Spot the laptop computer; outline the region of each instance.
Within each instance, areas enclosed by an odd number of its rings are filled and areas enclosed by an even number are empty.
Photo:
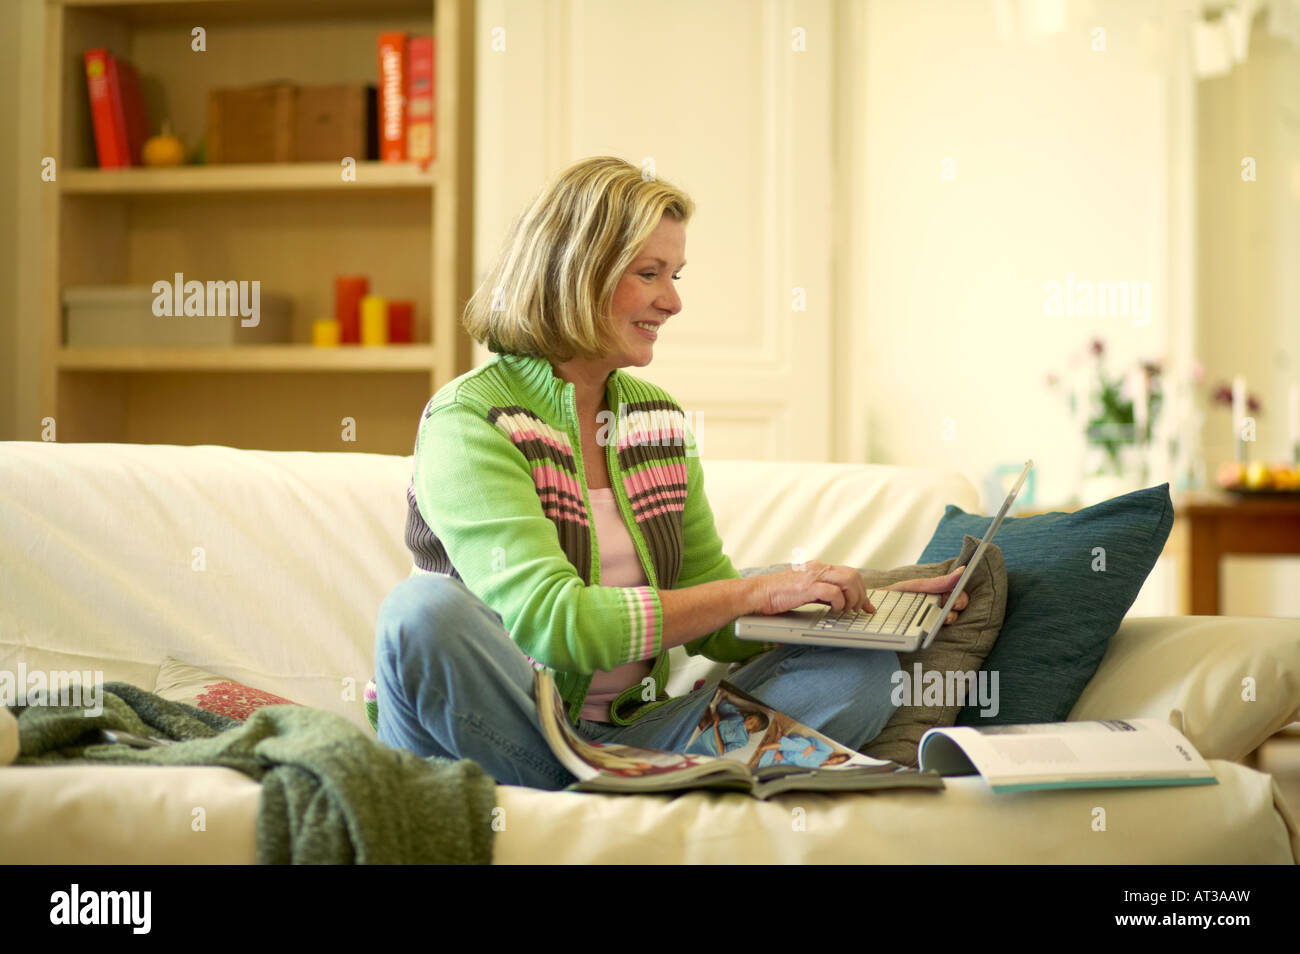
[[[735,620],[734,631],[737,638],[752,641],[808,644],[912,652],[928,647],[940,630],[1021,488],[1033,464],[1032,458],[1027,463],[987,530],[946,602],[940,607],[940,595],[889,590],[868,590],[867,595],[875,612],[837,611],[823,603],[810,603],[781,614],[749,614]]]

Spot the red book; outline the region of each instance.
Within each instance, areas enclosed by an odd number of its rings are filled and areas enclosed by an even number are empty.
[[[142,95],[137,74],[132,65],[124,59],[112,58],[109,67],[110,76],[116,71],[116,87],[114,104],[115,126],[125,130],[125,141],[129,160],[127,164],[139,166],[143,164],[141,156],[142,147],[150,134]],[[110,95],[114,94],[114,83],[110,80]]]
[[[112,58],[104,48],[94,48],[86,51],[84,57],[97,157],[100,168],[115,168],[129,165],[130,161],[124,124],[119,127],[113,104],[119,98],[116,70],[111,68]]]
[[[402,32],[384,32],[379,35],[378,46],[379,84],[378,124],[379,130],[379,158],[384,161],[403,161],[406,157],[406,111],[407,35]]]
[[[408,42],[407,141],[407,159],[422,163],[429,163],[435,157],[434,113],[434,38],[430,36],[412,36]]]

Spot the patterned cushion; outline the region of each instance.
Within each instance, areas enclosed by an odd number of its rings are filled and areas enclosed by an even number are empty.
[[[167,656],[163,661],[153,692],[165,699],[184,703],[244,721],[256,710],[265,706],[285,704],[299,705],[288,699],[238,683],[202,669],[182,663]]]

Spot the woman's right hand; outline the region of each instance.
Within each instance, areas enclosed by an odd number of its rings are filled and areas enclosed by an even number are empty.
[[[825,564],[818,561],[806,561],[801,569],[793,568],[755,577],[757,594],[757,612],[766,615],[786,612],[808,603],[816,602],[826,604],[836,611],[874,610],[874,606],[869,602],[859,569],[847,566]]]

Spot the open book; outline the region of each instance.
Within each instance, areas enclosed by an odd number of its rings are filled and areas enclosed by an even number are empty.
[[[541,727],[555,756],[577,779],[568,790],[596,792],[643,793],[713,788],[746,791],[760,800],[790,790],[836,790],[857,791],[888,788],[944,788],[938,772],[920,771],[859,754],[767,705],[722,680],[682,753],[591,741],[580,736],[566,718],[563,701],[549,673],[536,669],[534,690]]]
[[[923,735],[918,748],[918,765],[946,776],[980,773],[996,792],[1085,787],[1218,784],[1210,768],[1188,740],[1172,726],[1157,719],[1137,718],[1126,720],[1089,721],[987,726],[931,728]]]

